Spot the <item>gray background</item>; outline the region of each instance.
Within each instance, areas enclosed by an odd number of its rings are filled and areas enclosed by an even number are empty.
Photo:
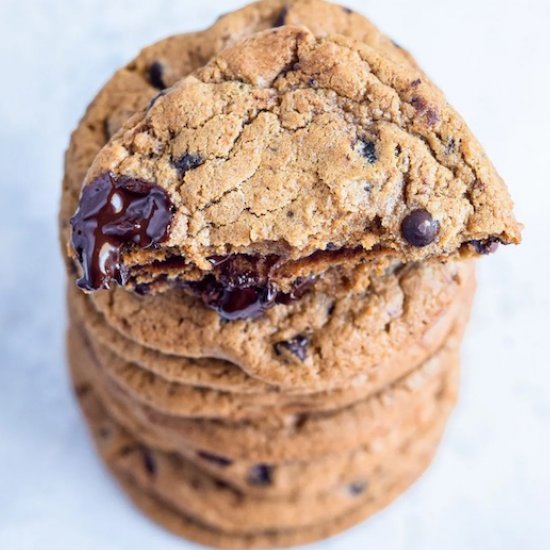
[[[390,508],[366,524],[318,547],[326,549],[486,549],[548,548],[550,500],[549,436],[550,352],[548,284],[550,280],[549,61],[550,1],[461,0],[453,3],[434,0],[347,1],[348,5],[370,16],[381,28],[411,50],[474,129],[512,190],[519,218],[526,223],[523,246],[503,250],[479,264],[479,294],[465,345],[461,401],[434,466],[414,488]],[[55,221],[62,170],[62,156],[70,133],[92,95],[117,67],[131,58],[141,46],[168,34],[206,27],[220,13],[244,4],[239,1],[188,0],[184,1],[76,0],[0,0],[0,234],[2,250],[0,276],[0,546],[1,550],[87,549],[179,549],[191,547],[152,525],[131,508],[103,470],[93,453],[69,389],[64,364],[63,336],[65,321],[63,298],[64,275],[59,255]]]

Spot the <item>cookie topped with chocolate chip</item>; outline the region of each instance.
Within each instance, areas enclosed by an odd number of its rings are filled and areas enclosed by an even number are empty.
[[[71,221],[73,253],[82,267],[81,286],[90,291],[117,283],[125,286],[152,285],[156,290],[176,285],[201,295],[205,303],[228,312],[252,309],[253,316],[269,305],[295,299],[305,281],[312,284],[329,268],[384,258],[405,262],[476,254],[489,248],[487,243],[517,243],[521,237],[506,187],[466,126],[433,85],[412,68],[395,63],[367,45],[337,36],[317,38],[304,27],[282,26],[251,37],[226,50],[193,75],[178,82],[145,111],[134,116],[100,152],[87,174],[78,209]]]
[[[458,260],[493,253],[499,245],[519,242],[520,232],[506,188],[467,127],[410,55],[358,13],[322,0],[262,0],[221,17],[207,30],[171,37],[145,48],[133,61],[116,73],[92,102],[74,134],[67,154],[60,222],[62,243],[70,245],[67,267],[73,282],[69,289],[68,356],[75,390],[102,456],[134,500],[159,522],[196,542],[223,547],[275,547],[325,538],[381,509],[413,482],[430,462],[457,394],[459,349],[475,290],[473,262]]]

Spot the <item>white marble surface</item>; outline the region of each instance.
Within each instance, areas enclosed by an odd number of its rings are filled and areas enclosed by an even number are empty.
[[[550,2],[546,0],[462,0],[455,2],[432,0],[347,1],[348,5],[367,14],[392,36],[411,49],[473,127],[507,181],[516,200],[518,217],[526,223],[523,246],[504,250],[480,263],[478,300],[464,350],[462,397],[436,462],[423,480],[389,509],[370,522],[316,548],[347,550],[358,549],[542,549],[550,546],[550,372],[549,299],[546,285],[550,283],[549,57]],[[0,234],[3,251],[0,274],[0,549],[4,550],[90,550],[183,549],[192,547],[151,524],[131,508],[103,470],[92,451],[69,389],[64,365],[63,336],[65,317],[63,298],[64,277],[57,248],[55,219],[60,185],[62,156],[69,134],[91,96],[114,69],[132,56],[143,45],[168,34],[204,27],[220,12],[239,6],[241,1],[194,0],[137,2],[129,0],[0,0]]]

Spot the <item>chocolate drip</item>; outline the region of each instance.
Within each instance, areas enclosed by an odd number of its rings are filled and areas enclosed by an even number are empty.
[[[112,281],[123,284],[127,281],[127,274],[120,262],[120,254],[123,247],[131,245],[146,248],[166,240],[172,217],[172,204],[165,190],[154,184],[124,176],[117,177],[109,173],[104,173],[85,186],[82,191],[78,210],[71,219],[72,233],[72,244],[84,273],[77,283],[82,289],[90,291],[107,288]]]

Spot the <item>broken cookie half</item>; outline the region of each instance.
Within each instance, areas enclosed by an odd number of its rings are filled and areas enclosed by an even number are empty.
[[[412,67],[395,63],[370,46],[338,36],[317,38],[304,27],[284,26],[256,34],[221,53],[203,68],[163,92],[146,110],[133,116],[99,153],[86,176],[77,211],[72,219],[71,251],[81,267],[80,286],[88,292],[118,284],[139,292],[159,292],[175,286],[197,295],[228,320],[257,316],[272,305],[296,301],[313,286],[340,275],[344,281],[354,269],[379,271],[400,264],[434,259],[447,260],[492,252],[498,244],[519,243],[521,226],[515,221],[508,191],[472,133],[434,85]]]

